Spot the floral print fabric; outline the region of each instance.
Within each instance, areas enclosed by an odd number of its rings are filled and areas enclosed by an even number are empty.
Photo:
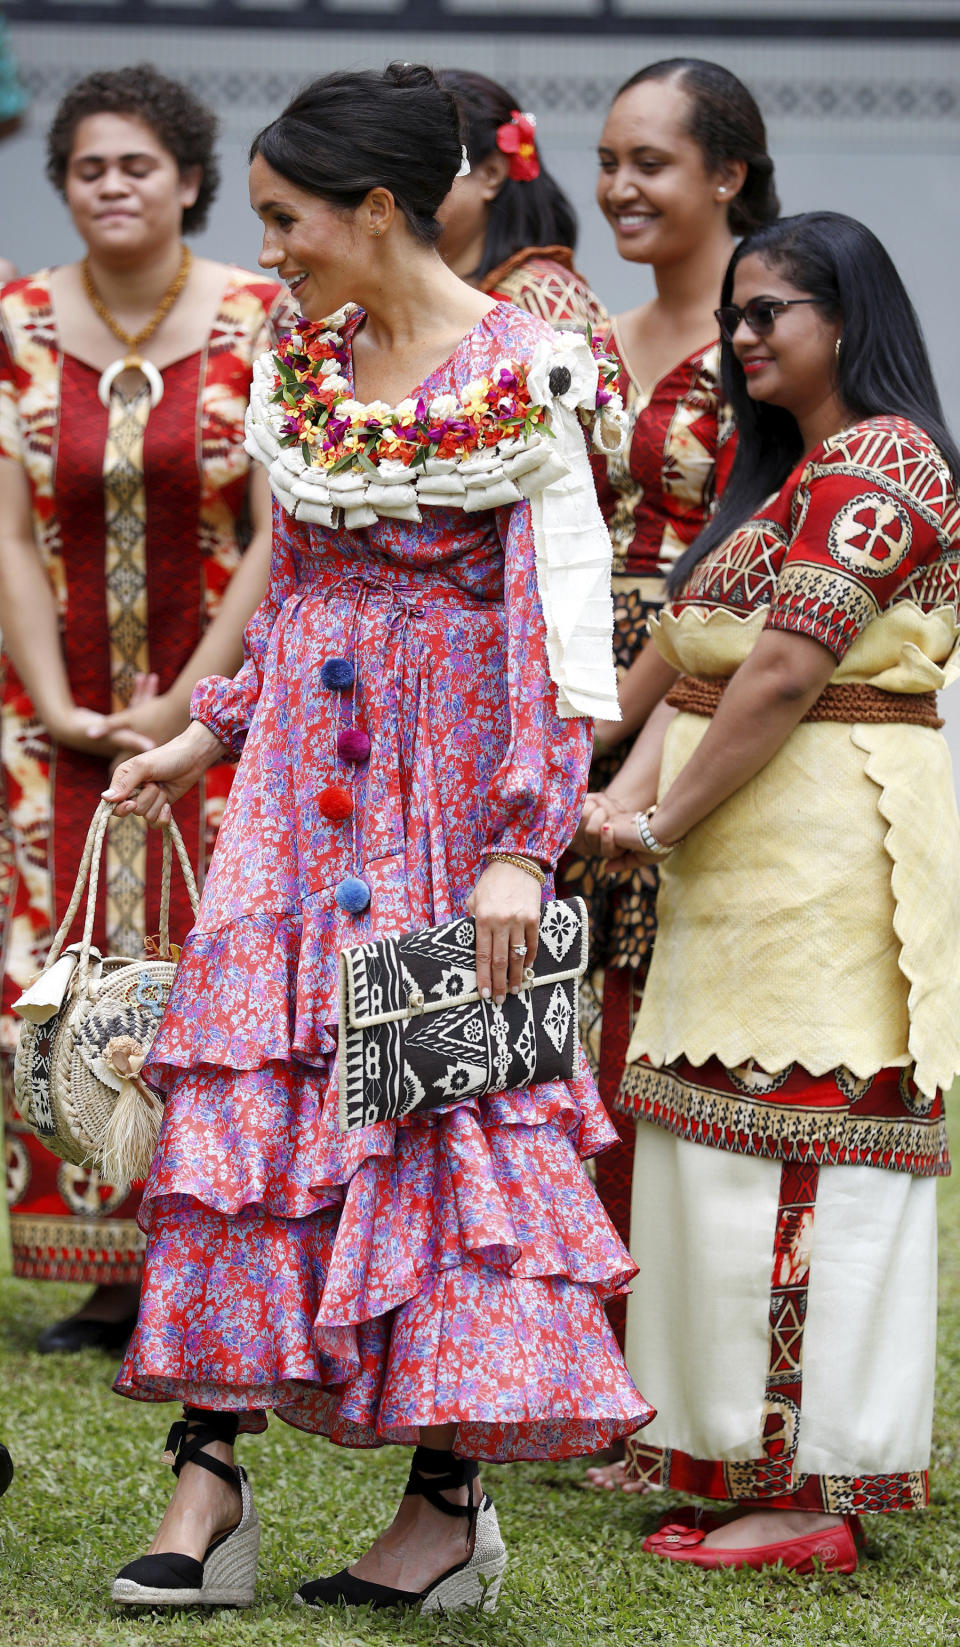
[[[140,1216],[149,1238],[143,1310],[117,1388],[139,1399],[179,1398],[247,1413],[246,1427],[262,1427],[260,1407],[352,1446],[415,1440],[419,1424],[459,1423],[459,1450],[481,1458],[559,1457],[590,1451],[643,1425],[652,1411],[630,1382],[603,1313],[603,1300],[623,1290],[635,1270],[586,1177],[581,1159],[616,1142],[591,1077],[467,1101],[418,1117],[343,1134],[338,1130],[335,1055],[339,948],[461,915],[491,846],[556,863],[578,816],[589,762],[590,723],[559,718],[547,664],[528,506],[472,515],[429,510],[421,527],[385,521],[355,534],[302,526],[278,510],[270,594],[248,628],[246,662],[236,680],[200,683],[193,710],[241,759],[195,929],[186,943],[170,1007],[154,1047],[148,1075],[166,1093],[165,1124]],[[514,308],[499,304],[423,387],[450,394],[506,357],[528,359],[545,326]],[[353,727],[371,738],[370,759],[351,768],[336,756],[338,734]],[[340,909],[334,892],[349,875],[366,880],[371,904],[359,916]],[[322,667],[332,658],[350,659],[357,674],[351,691],[323,686]],[[321,796],[333,784],[350,791],[352,816],[331,821]]]

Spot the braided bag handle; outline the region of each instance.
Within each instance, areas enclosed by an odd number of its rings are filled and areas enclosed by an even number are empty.
[[[78,993],[86,992],[103,845],[110,819],[114,812],[114,803],[103,800],[98,806],[89,828],[74,888],[65,915],[55,936],[42,970],[46,971],[58,958],[78,910],[89,879],[89,884],[79,962]],[[169,928],[170,891],[172,868],[172,850],[175,845],[193,914],[198,914],[199,896],[195,876],[178,826],[173,821],[163,825],[163,858],[161,883],[160,932],[160,959],[171,959]]]

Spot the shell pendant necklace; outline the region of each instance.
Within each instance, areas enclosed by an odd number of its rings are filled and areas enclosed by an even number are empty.
[[[86,296],[99,317],[127,351],[124,358],[115,360],[105,368],[98,381],[98,396],[104,407],[108,407],[114,380],[127,369],[138,369],[146,379],[149,387],[151,409],[155,408],[163,397],[164,387],[161,373],[153,363],[140,357],[139,348],[151,337],[183,291],[192,265],[192,255],[188,246],[183,244],[178,272],[147,324],[134,334],[127,332],[116,320],[98,294],[91,275],[88,258],[83,261],[81,269]]]

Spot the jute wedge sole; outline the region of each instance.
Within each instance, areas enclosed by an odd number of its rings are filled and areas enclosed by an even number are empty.
[[[423,1613],[452,1613],[469,1609],[493,1612],[497,1606],[507,1558],[492,1500],[485,1494],[476,1509],[444,1499],[442,1491],[467,1486],[472,1494],[478,1472],[476,1463],[420,1446],[415,1453],[406,1494],[423,1496],[444,1514],[473,1521],[474,1542],[471,1557],[444,1572],[433,1584],[418,1592],[395,1589],[353,1576],[346,1567],[331,1577],[304,1582],[293,1597],[294,1604],[315,1607],[350,1605],[417,1610]]]
[[[238,1489],[241,1497],[241,1519],[236,1527],[210,1544],[202,1560],[174,1552],[143,1556],[124,1567],[114,1581],[111,1592],[114,1603],[127,1607],[249,1606],[254,1599],[260,1528],[246,1471],[227,1464],[201,1450],[213,1440],[235,1440],[236,1420],[229,1415],[209,1414],[197,1418],[189,1408],[184,1421],[175,1425],[168,1436],[167,1451],[177,1476],[185,1463],[194,1461]]]
[[[122,1606],[179,1607],[197,1605],[247,1607],[254,1601],[256,1571],[260,1537],[260,1524],[245,1473],[241,1472],[243,1515],[239,1526],[211,1547],[202,1563],[192,1563],[202,1576],[200,1583],[175,1587],[148,1581],[155,1575],[156,1565],[165,1561],[163,1556],[145,1557],[132,1563],[113,1581],[112,1600]],[[173,1568],[170,1577],[179,1576]]]

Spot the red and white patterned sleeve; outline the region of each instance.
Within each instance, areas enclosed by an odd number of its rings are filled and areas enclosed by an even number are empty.
[[[956,516],[953,482],[940,453],[923,431],[903,420],[888,418],[867,421],[827,442],[804,466],[793,493],[789,545],[778,576],[766,628],[801,634],[818,641],[840,660],[861,631],[889,605],[897,590],[921,567],[936,561],[947,546],[946,522]]]
[[[22,463],[22,436],[19,411],[19,399],[15,377],[14,364],[2,321],[2,307],[0,307],[0,457]]]
[[[546,627],[537,584],[534,537],[529,503],[523,502],[498,512],[498,526],[504,549],[504,598],[507,621],[507,679],[511,737],[504,759],[491,780],[486,797],[487,819],[486,851],[499,850],[523,854],[555,868],[579,821],[592,751],[592,721],[584,718],[561,719],[557,712],[557,689],[550,675],[546,647]]]
[[[273,626],[285,601],[295,593],[298,583],[295,550],[306,550],[307,526],[295,521],[274,500],[272,556],[267,594],[248,622],[243,637],[244,661],[236,677],[212,676],[200,680],[193,690],[190,709],[191,719],[205,724],[236,759],[241,753],[263,684],[267,651]]]
[[[257,354],[276,349],[282,337],[289,333],[295,326],[300,317],[299,312],[287,288],[282,285],[275,287],[273,297],[265,311],[264,324],[258,340]]]
[[[595,333],[603,331],[611,322],[606,309],[582,275],[555,259],[547,257],[534,257],[507,275],[488,295],[499,301],[510,301],[556,328],[586,332],[588,328]]]

